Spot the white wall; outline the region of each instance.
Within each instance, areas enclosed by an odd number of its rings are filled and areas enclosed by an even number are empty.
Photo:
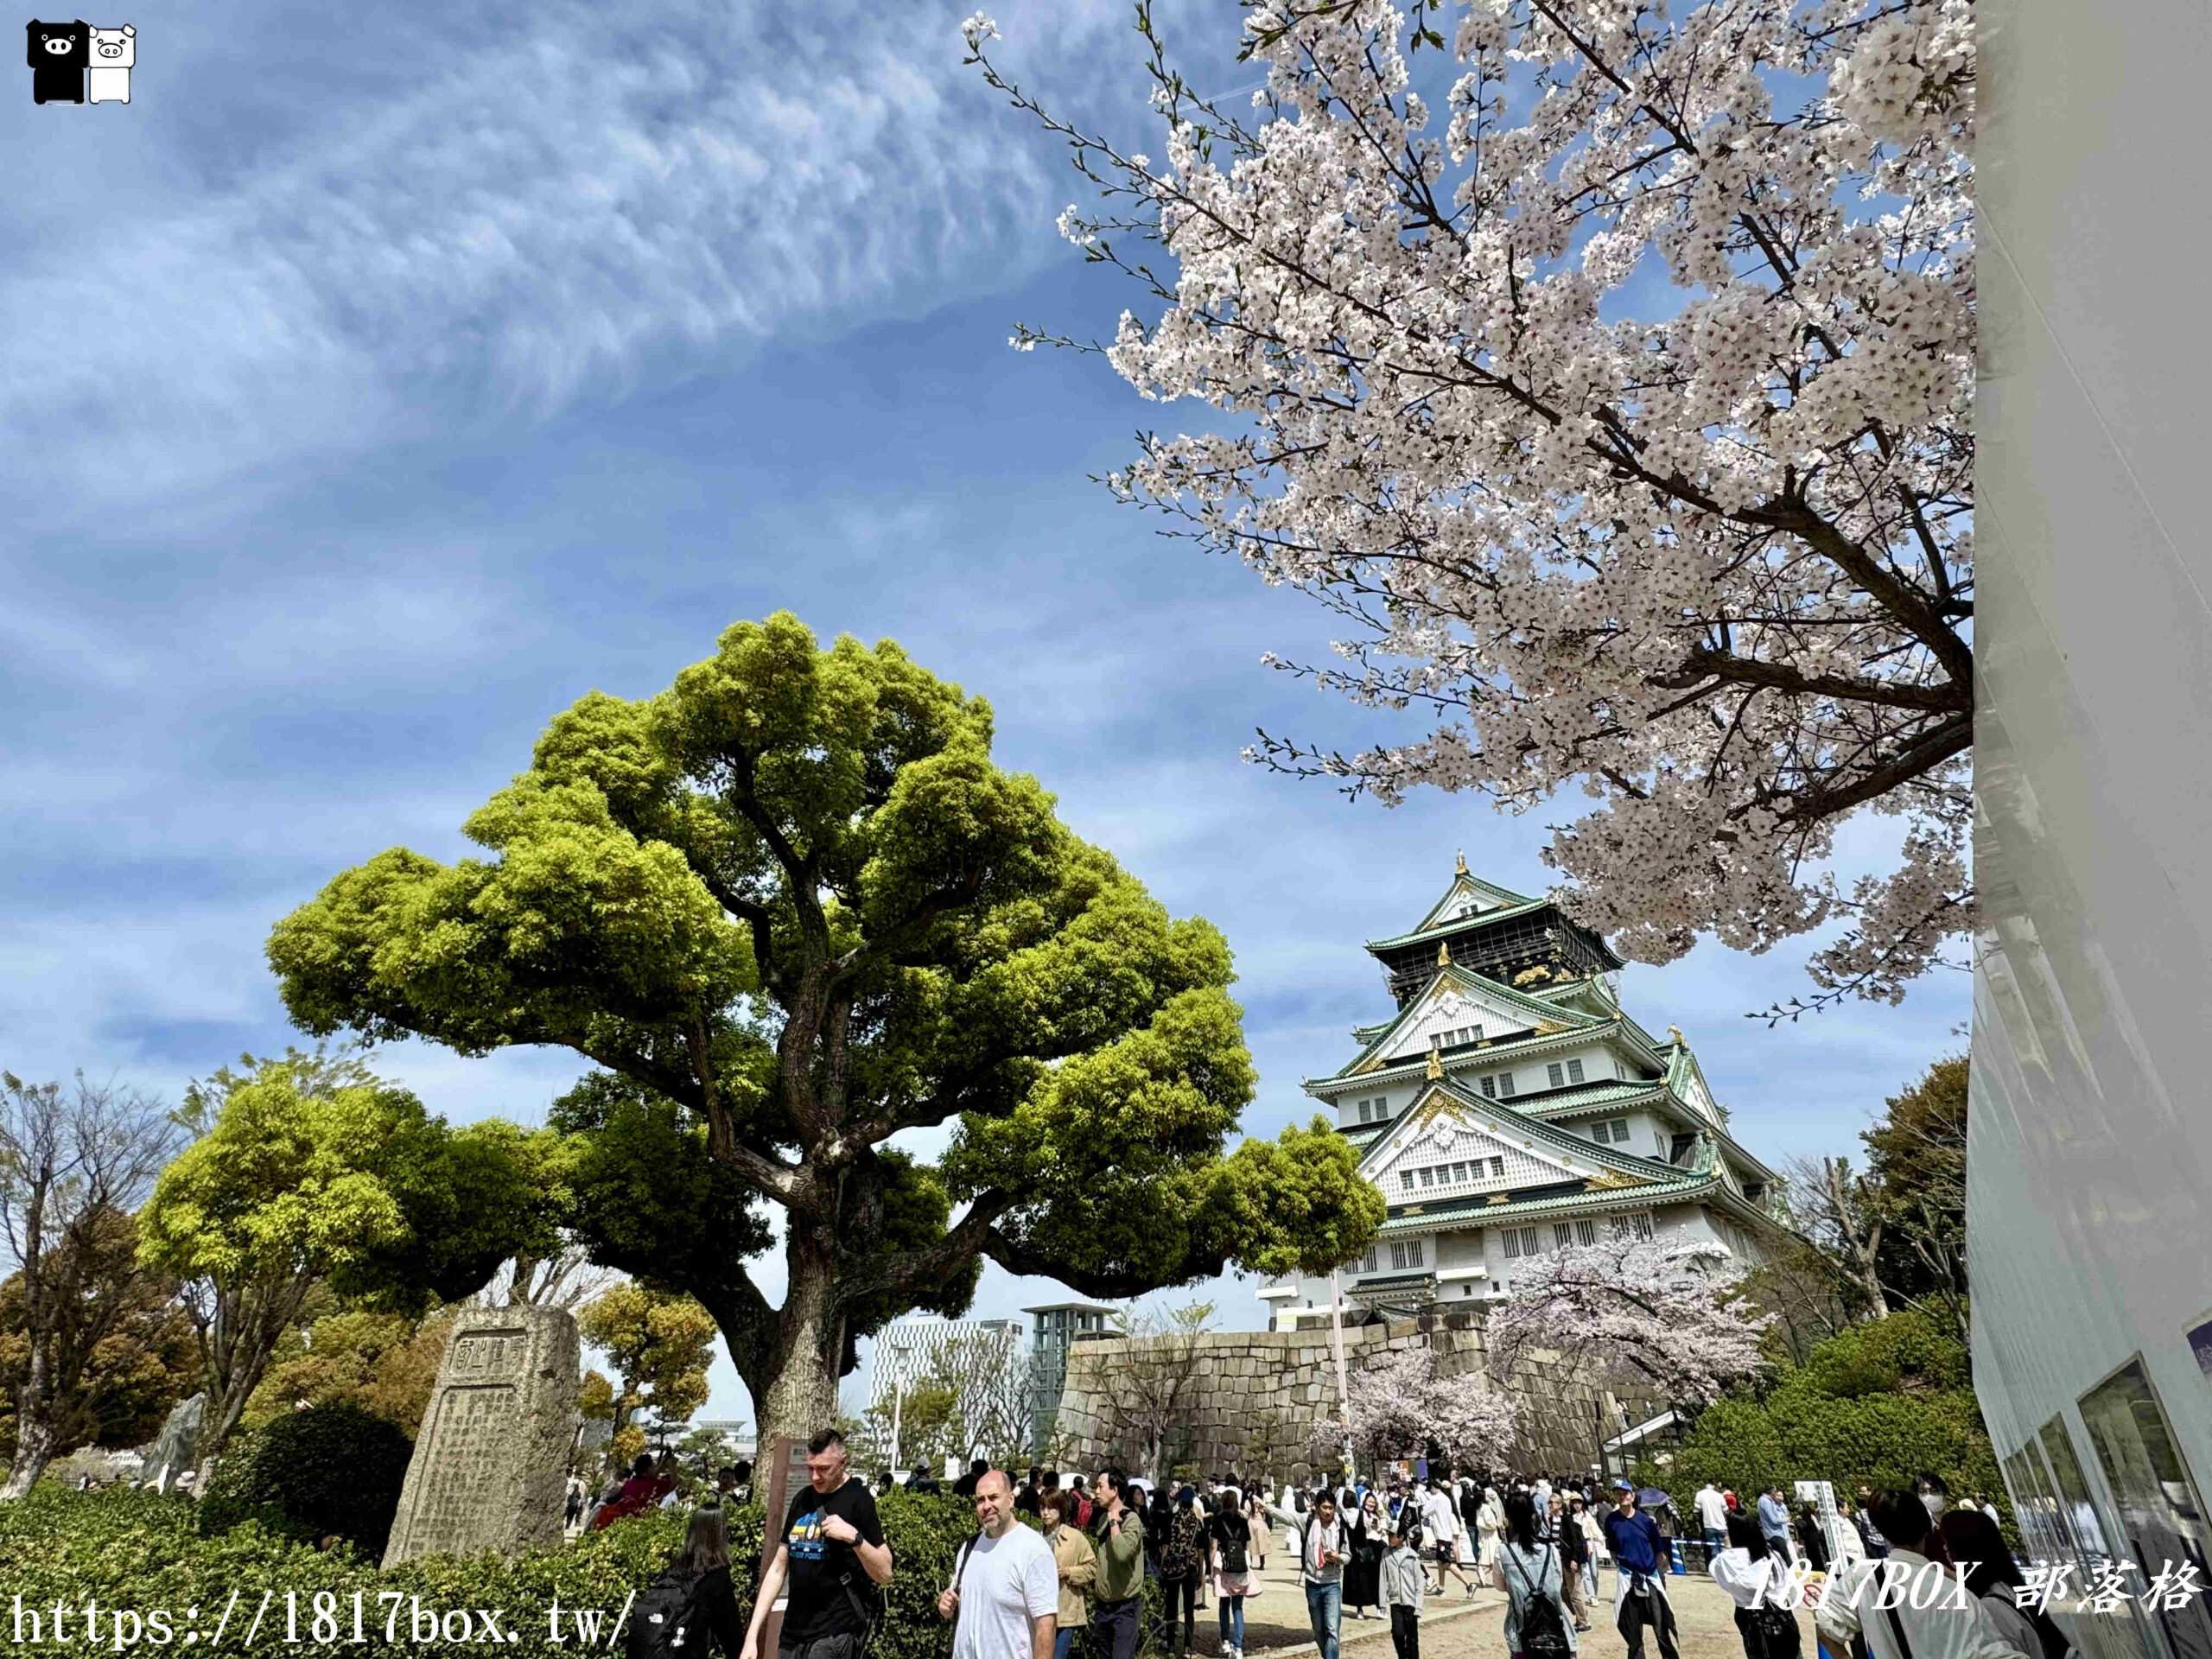
[[[2212,1120],[2200,1046],[2212,1000],[2212,569],[2205,539],[2205,227],[2212,214],[2201,150],[2212,29],[2198,0],[2085,6],[2077,0],[1993,0],[1984,9],[1980,277],[1983,325],[1977,616],[1976,871],[1984,911],[1977,941],[1968,1198],[1978,1390],[2001,1456],[2054,1415],[2063,1418],[2109,1522],[2113,1509],[2075,1401],[2139,1351],[2201,1491],[2212,1478],[2212,1392],[2183,1338],[2212,1307]]]

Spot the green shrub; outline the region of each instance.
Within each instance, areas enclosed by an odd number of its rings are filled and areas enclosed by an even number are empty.
[[[294,1531],[313,1541],[334,1533],[370,1556],[381,1555],[394,1518],[411,1452],[410,1437],[390,1421],[347,1402],[329,1401],[276,1416],[219,1462],[200,1529],[221,1533],[250,1516],[273,1529]]]
[[[211,1643],[218,1616],[235,1591],[239,1603],[220,1650],[278,1655],[315,1646],[317,1607],[336,1620],[337,1645],[391,1652],[451,1652],[444,1640],[416,1642],[409,1628],[409,1597],[427,1611],[501,1609],[505,1653],[538,1659],[576,1659],[579,1612],[600,1616],[601,1651],[625,1599],[659,1573],[682,1541],[689,1514],[675,1509],[624,1520],[575,1542],[513,1558],[429,1556],[382,1572],[370,1556],[344,1544],[323,1553],[289,1523],[270,1525],[266,1505],[210,1536],[199,1523],[204,1503],[115,1488],[79,1494],[43,1484],[22,1499],[0,1505],[0,1589],[29,1608],[99,1601],[104,1634],[108,1608],[171,1609],[175,1647]],[[950,1579],[954,1553],[975,1527],[967,1500],[893,1492],[877,1500],[895,1562],[888,1621],[874,1650],[879,1659],[950,1659],[952,1629],[935,1616],[935,1596]],[[763,1514],[751,1505],[729,1516],[733,1575],[741,1605],[750,1611],[761,1542]],[[241,1635],[264,1592],[271,1599],[256,1643],[247,1650]],[[383,1592],[402,1598],[394,1642],[385,1643]],[[185,1644],[183,1609],[199,1607],[200,1643]],[[353,1600],[362,1598],[364,1643],[353,1645]],[[556,1601],[563,1612],[564,1642],[551,1643],[549,1617]],[[298,1643],[287,1644],[287,1596]],[[71,1640],[82,1634],[73,1611]]]
[[[1829,1479],[1840,1500],[1852,1501],[1859,1487],[1906,1487],[1921,1473],[1939,1475],[1959,1497],[1978,1492],[2007,1508],[2007,1495],[1970,1383],[1965,1350],[1917,1314],[1901,1313],[1853,1327],[1815,1348],[1802,1368],[1788,1371],[1760,1398],[1728,1398],[1707,1408],[1666,1471],[1640,1465],[1638,1481],[1668,1489],[1683,1515],[1692,1514],[1691,1497],[1707,1478],[1746,1497],[1778,1481]]]

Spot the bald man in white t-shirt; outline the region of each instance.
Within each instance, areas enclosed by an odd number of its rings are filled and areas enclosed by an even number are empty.
[[[1051,1548],[1039,1534],[1014,1519],[1011,1479],[1001,1471],[989,1470],[978,1478],[973,1497],[980,1532],[956,1554],[955,1581],[941,1593],[937,1607],[942,1618],[957,1620],[952,1659],[1052,1659],[1055,1644],[1059,1592],[1058,1568]]]

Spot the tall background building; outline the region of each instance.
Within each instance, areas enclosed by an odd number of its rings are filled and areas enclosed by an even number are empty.
[[[2212,1133],[2202,1048],[2212,1008],[2212,616],[2202,489],[2206,366],[2201,302],[2212,194],[2201,163],[2203,88],[2212,61],[2212,12],[2172,0],[2101,8],[2064,0],[1993,0],[1982,9],[1978,276],[1982,325],[1975,744],[1977,933],[1968,1144],[1967,1231],[1976,1388],[2033,1553],[2084,1572],[2121,1563],[2137,1598],[2162,1568],[2190,1566],[2207,1584],[2205,1483],[2212,1478]],[[2131,1599],[2109,1616],[2074,1621],[2075,1641],[2094,1655],[2212,1656],[2212,1618],[2202,1594],[2152,1613]]]

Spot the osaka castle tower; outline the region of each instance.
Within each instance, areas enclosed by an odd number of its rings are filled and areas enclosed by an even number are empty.
[[[1778,1234],[1777,1177],[1738,1143],[1678,1028],[1656,1040],[1620,1007],[1616,977],[1623,964],[1599,936],[1569,920],[1548,899],[1529,899],[1471,876],[1462,858],[1449,889],[1412,931],[1365,946],[1383,966],[1396,1013],[1351,1033],[1358,1049],[1339,1071],[1303,1084],[1329,1110],[1389,1205],[1376,1245],[1339,1274],[1348,1318],[1401,1317],[1498,1298],[1546,1254],[1616,1236],[1721,1243],[1745,1267],[1758,1264]],[[1326,1326],[1332,1287],[1325,1276],[1286,1278],[1262,1288],[1278,1331]]]

